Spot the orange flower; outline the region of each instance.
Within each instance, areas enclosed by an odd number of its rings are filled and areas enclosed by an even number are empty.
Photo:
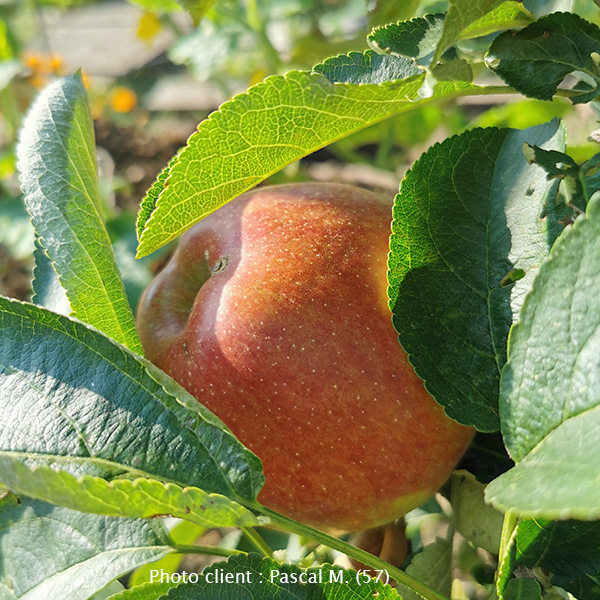
[[[112,91],[110,98],[110,105],[115,111],[123,113],[130,112],[137,106],[137,96],[134,91],[129,88],[122,86],[117,86]]]

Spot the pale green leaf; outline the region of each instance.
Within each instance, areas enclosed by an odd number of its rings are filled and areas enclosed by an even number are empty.
[[[155,578],[153,571],[157,571],[170,574],[176,572],[184,557],[182,554],[170,554],[155,562],[141,566],[132,573],[128,581],[128,586],[132,587],[141,585],[145,583],[151,583]],[[170,537],[177,546],[191,546],[206,530],[206,528],[186,520],[187,521],[181,521],[169,529]]]
[[[4,599],[35,600],[85,600],[115,579],[141,564],[157,559],[173,551],[167,534],[160,520],[124,519],[85,514],[37,501],[10,495],[0,503],[0,596]]]
[[[452,505],[456,528],[466,539],[475,545],[483,548],[493,554],[498,554],[504,519],[503,514],[484,502],[485,485],[481,483],[470,473],[466,471],[455,471],[452,476]]]
[[[514,467],[491,482],[486,489],[486,500],[501,510],[512,510],[523,517],[555,519],[576,519],[585,520],[600,519],[600,496],[598,492],[600,481],[600,405],[575,416],[568,418],[548,435]],[[569,378],[565,377],[563,386],[570,387]],[[592,378],[598,374],[597,370],[589,373]],[[539,415],[543,409],[537,409]]]
[[[56,81],[42,92],[25,120],[18,148],[18,165],[27,208],[32,218],[32,223],[69,299],[73,316],[92,325],[112,338],[141,354],[141,349],[132,313],[115,263],[113,250],[104,224],[97,175],[93,126],[85,89],[79,77],[68,77]]]

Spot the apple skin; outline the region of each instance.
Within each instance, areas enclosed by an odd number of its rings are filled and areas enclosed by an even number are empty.
[[[473,430],[451,420],[427,392],[411,366],[392,326],[386,291],[391,209],[368,191],[346,185],[308,183],[263,188],[244,194],[204,219],[185,234],[171,260],[150,285],[141,299],[137,318],[141,340],[148,358],[164,370],[226,423],[235,435],[263,461],[266,482],[257,499],[265,506],[314,527],[336,532],[370,528],[393,520],[424,502],[444,483],[472,439]]]

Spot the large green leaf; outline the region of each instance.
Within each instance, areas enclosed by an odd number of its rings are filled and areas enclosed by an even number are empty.
[[[556,518],[600,518],[600,500],[597,483],[600,479],[600,464],[597,458],[600,452],[600,303],[600,261],[598,251],[600,232],[600,199],[594,197],[588,205],[587,213],[559,238],[548,259],[541,268],[522,310],[519,322],[512,330],[509,341],[509,359],[502,374],[501,403],[502,429],[507,449],[517,463],[515,467],[492,482],[486,491],[487,499],[502,508],[512,508],[523,514]]]
[[[89,475],[107,479],[148,477],[178,484],[194,486],[209,492],[252,501],[262,485],[263,478],[258,459],[240,444],[223,424],[171,379],[152,365],[88,326],[31,305],[0,298],[0,479],[16,489],[20,479],[15,474],[14,460],[30,466],[49,466],[67,471],[76,476]],[[27,481],[19,491],[27,494]]]
[[[437,144],[418,160],[404,178],[394,206],[389,271],[389,297],[399,338],[417,372],[430,392],[453,419],[484,431],[493,431],[499,427],[498,406],[500,370],[505,361],[507,335],[537,268],[563,227],[555,220],[552,187],[541,167],[527,164],[521,148],[525,141],[553,149],[564,149],[564,131],[554,122],[522,131],[507,129],[475,129]]]
[[[572,98],[573,102],[590,101],[600,94],[600,77],[597,64],[592,53],[600,53],[600,28],[573,13],[556,13],[545,16],[518,32],[507,32],[497,37],[492,44],[486,58],[486,64],[507,83],[526,96],[547,100],[551,100],[565,76],[575,71],[585,73],[588,77],[585,83],[594,83],[579,95]]]
[[[85,89],[79,77],[68,77],[55,82],[43,91],[25,120],[18,149],[18,164],[26,204],[42,246],[51,260],[69,300],[73,316],[92,325],[117,341],[141,354],[141,348],[132,313],[115,263],[113,250],[103,220],[97,172],[93,126]]]
[[[71,600],[85,600],[113,580],[141,564],[155,560],[173,551],[169,537],[160,520],[124,519],[85,514],[37,501],[10,495],[0,502],[0,597],[4,599],[37,600],[62,600],[67,597]]]
[[[144,256],[176,237],[197,221],[291,162],[353,132],[414,107],[412,102],[423,82],[424,75],[415,75],[405,80],[380,84],[334,83],[319,73],[291,72],[284,76],[273,76],[232,99],[201,123],[171,167],[163,188],[155,202],[157,187],[152,188],[152,197],[144,200],[141,212],[148,220],[137,225],[141,233],[138,256]]]

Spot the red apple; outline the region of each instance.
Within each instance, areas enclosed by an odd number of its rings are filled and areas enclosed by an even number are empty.
[[[170,262],[149,286],[141,300],[138,317],[141,340],[149,359],[168,373],[227,424],[238,438],[261,458],[267,480],[258,498],[264,505],[306,524],[329,530],[357,530],[389,522],[427,500],[447,478],[472,438],[472,431],[450,419],[428,393],[410,365],[393,328],[385,290],[391,209],[367,191],[345,185],[308,183],[263,188],[245,194],[216,211],[187,232]]]

